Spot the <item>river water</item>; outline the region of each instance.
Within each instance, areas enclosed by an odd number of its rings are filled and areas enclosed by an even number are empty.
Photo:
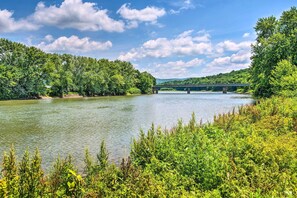
[[[187,94],[183,92],[176,92],[172,93],[166,92],[153,95],[87,98],[69,99],[22,100],[12,101],[0,101],[0,153],[8,151],[11,144],[13,144],[20,160],[25,149],[27,149],[32,152],[35,148],[39,148],[43,161],[43,165],[46,169],[51,166],[54,161],[58,156],[63,157],[70,154],[74,157],[76,166],[83,167],[84,151],[87,147],[94,156],[98,151],[102,140],[106,141],[111,161],[118,163],[121,158],[129,155],[131,140],[138,137],[140,129],[146,131],[151,127],[152,123],[168,129],[172,127],[176,124],[178,119],[182,119],[184,123],[188,122],[193,111],[196,115],[197,120],[202,119],[203,122],[211,122],[215,114],[228,112],[242,105],[253,103],[253,99],[248,95],[241,95],[232,93],[224,94],[216,92],[191,92],[191,94]]]

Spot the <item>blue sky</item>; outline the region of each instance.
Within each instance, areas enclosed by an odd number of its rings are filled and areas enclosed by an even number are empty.
[[[67,53],[98,58],[118,59],[132,62],[137,69],[150,72],[157,78],[176,78],[202,76],[226,72],[246,68],[250,65],[250,45],[254,42],[255,36],[253,28],[259,18],[273,15],[279,17],[283,11],[297,5],[297,0],[181,0],[140,0],[51,0],[45,1],[35,0],[11,0],[7,1],[0,1],[0,37],[5,38],[40,48],[44,51],[54,53]]]

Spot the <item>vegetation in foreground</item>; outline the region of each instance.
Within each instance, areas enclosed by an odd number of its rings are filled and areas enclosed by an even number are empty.
[[[79,174],[70,157],[63,159],[58,159],[54,164],[49,174],[45,176],[41,166],[41,159],[37,151],[32,157],[26,152],[21,160],[17,161],[13,148],[9,153],[4,155],[1,171],[0,188],[0,197],[150,197],[297,197],[297,98],[271,98],[273,99],[260,100],[259,104],[241,107],[238,113],[232,113],[216,116],[213,124],[201,125],[193,118],[186,126],[179,122],[177,126],[167,132],[152,127],[147,134],[141,133],[139,140],[134,141],[131,152],[131,158],[125,159],[119,167],[108,163],[108,154],[103,143],[95,161],[86,151],[84,172]]]
[[[9,41],[5,39],[0,39],[0,100],[15,99],[36,98],[47,95],[52,96],[62,97],[72,92],[78,93],[79,95],[88,96],[116,95],[135,94],[145,94],[151,92],[151,88],[155,83],[155,78],[150,74],[146,72],[140,72],[134,68],[132,64],[128,62],[117,61],[111,61],[104,59],[99,60],[92,58],[75,56],[67,54],[60,55],[58,54],[47,54],[34,47],[28,47],[19,43]]]

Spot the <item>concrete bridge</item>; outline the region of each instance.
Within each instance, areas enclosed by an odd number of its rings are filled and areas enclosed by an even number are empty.
[[[158,94],[158,91],[162,88],[170,88],[186,90],[188,95],[189,93],[190,95],[191,90],[199,88],[221,88],[223,92],[223,93],[227,93],[228,89],[228,88],[233,87],[231,88],[244,87],[248,87],[251,85],[249,84],[231,83],[229,84],[201,84],[193,85],[195,84],[179,85],[157,85],[153,86],[153,92],[154,94]]]

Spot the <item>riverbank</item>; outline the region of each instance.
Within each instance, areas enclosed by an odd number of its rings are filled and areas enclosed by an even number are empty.
[[[62,97],[54,96],[43,96],[28,98],[10,99],[1,99],[0,101],[20,101],[25,100],[23,101],[32,100],[40,100],[57,99],[69,99],[74,98],[74,99],[78,98],[82,98],[105,97],[110,97],[127,96],[134,96],[147,95],[151,95],[149,94],[139,94],[137,93],[135,94],[128,93],[124,95],[100,95],[88,96],[84,96],[77,94],[67,94]]]
[[[296,197],[297,174],[295,169],[297,165],[297,119],[296,115],[297,109],[297,98],[273,98],[259,101],[256,105],[249,105],[241,107],[238,113],[233,112],[216,116],[213,124],[201,124],[193,117],[186,126],[180,122],[170,130],[163,130],[152,127],[146,134],[142,133],[132,146],[130,158],[124,160],[119,167],[107,163],[107,152],[103,143],[96,161],[91,157],[89,152],[86,153],[85,162],[85,167],[82,178],[76,171],[77,169],[70,158],[57,161],[50,174],[46,177],[42,174],[37,153],[30,161],[25,156],[21,164],[15,163],[14,152],[6,156],[1,169],[14,171],[4,171],[0,183],[0,196],[4,194],[13,196],[17,195],[19,189],[35,191],[44,196],[61,195],[90,197],[94,196],[113,197],[140,195],[144,196],[195,197],[232,197],[237,196],[276,197]],[[30,174],[34,175],[34,188],[27,189],[20,185],[20,181],[32,181],[32,177],[26,177]],[[46,182],[40,183],[41,180]]]

